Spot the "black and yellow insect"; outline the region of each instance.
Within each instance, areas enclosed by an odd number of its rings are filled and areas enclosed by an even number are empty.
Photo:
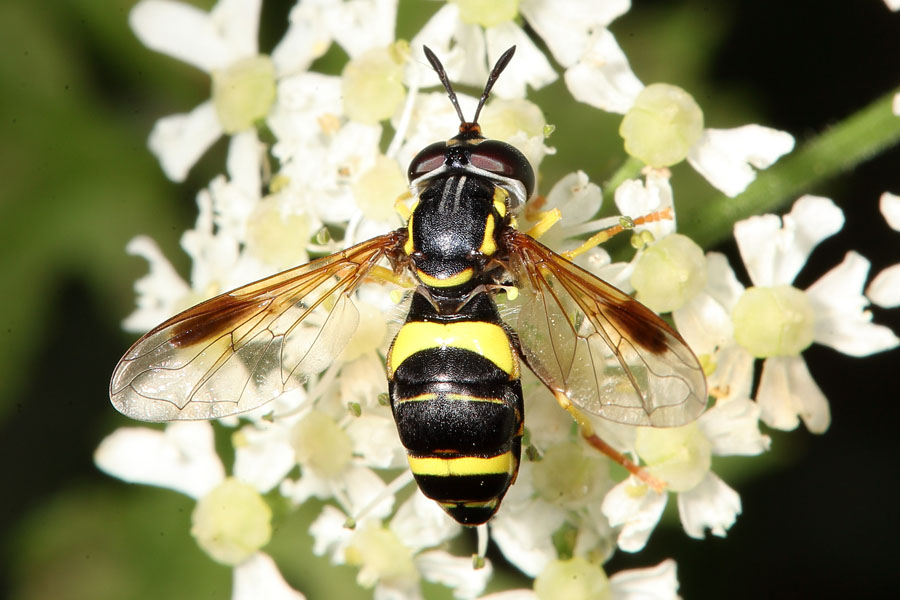
[[[409,274],[413,282],[408,313],[385,358],[391,406],[412,471],[423,493],[436,501],[458,522],[474,526],[490,519],[518,472],[524,421],[520,366],[524,362],[578,421],[587,440],[607,453],[616,454],[593,434],[583,412],[629,425],[678,426],[694,420],[706,407],[706,381],[698,361],[681,337],[650,310],[517,229],[515,214],[534,193],[535,175],[525,156],[509,144],[483,138],[476,120],[493,84],[512,57],[514,47],[502,55],[492,71],[472,121],[465,120],[442,66],[427,47],[425,53],[440,77],[461,119],[458,136],[426,147],[412,161],[407,174],[416,199],[405,227],[203,302],[166,321],[136,342],[117,365],[109,389],[114,407],[130,417],[151,421],[218,418],[251,410],[296,387],[335,359],[353,334],[359,319],[354,293],[362,282],[386,283]],[[506,295],[503,319],[495,300]],[[636,470],[625,458],[616,458]]]

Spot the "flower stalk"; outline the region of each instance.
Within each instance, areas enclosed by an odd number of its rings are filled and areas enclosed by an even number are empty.
[[[756,180],[738,197],[730,198],[721,193],[696,203],[695,210],[702,211],[702,219],[684,219],[683,232],[693,238],[701,247],[708,248],[721,242],[731,235],[733,223],[752,215],[770,212],[787,205],[805,190],[851,169],[900,142],[900,119],[890,111],[895,90],[876,100],[869,105],[815,137],[768,169],[759,173]]]

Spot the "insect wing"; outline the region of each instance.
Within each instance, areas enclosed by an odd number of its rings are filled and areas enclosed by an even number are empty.
[[[517,332],[524,360],[544,384],[554,391],[561,392],[576,406],[585,411],[616,422],[634,425],[665,427],[687,424],[703,413],[707,403],[706,380],[699,362],[682,338],[657,315],[632,298],[582,269],[525,234],[515,231],[510,245],[510,270],[519,287]]]
[[[338,356],[355,331],[360,316],[350,294],[378,262],[398,244],[394,235],[388,234],[213,298],[170,318],[137,341],[117,364],[110,383],[110,397],[114,406],[125,415],[139,420],[160,421],[219,418],[251,410],[302,384],[307,377],[324,369]]]

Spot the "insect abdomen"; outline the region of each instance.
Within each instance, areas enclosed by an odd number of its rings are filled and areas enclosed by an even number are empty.
[[[438,315],[429,301],[417,294],[406,322],[395,339],[388,357],[388,372],[392,407],[402,442],[407,450],[411,469],[422,492],[436,501],[459,522],[470,525],[486,522],[494,513],[517,473],[520,456],[523,412],[518,359],[489,295],[482,293],[470,299],[460,311],[449,315]]]

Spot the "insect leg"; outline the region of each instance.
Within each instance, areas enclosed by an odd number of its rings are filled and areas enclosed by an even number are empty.
[[[561,392],[553,392],[559,405],[571,415],[578,425],[582,435],[589,444],[615,462],[621,465],[638,478],[658,493],[663,493],[666,487],[666,483],[656,478],[640,466],[602,440],[594,431],[587,417],[573,405],[567,397]]]
[[[634,219],[624,216],[619,218],[619,223],[601,230],[592,236],[580,246],[570,251],[563,252],[562,256],[569,260],[581,254],[623,232],[632,230],[636,226],[664,220],[669,220],[673,218],[672,207],[665,208]]]

